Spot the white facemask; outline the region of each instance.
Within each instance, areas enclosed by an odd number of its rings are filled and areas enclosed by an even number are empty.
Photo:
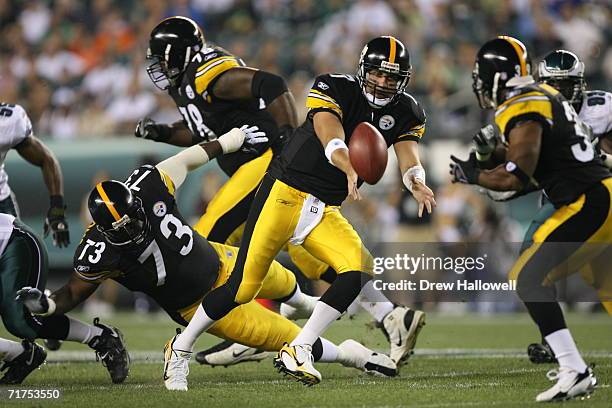
[[[385,106],[391,102],[392,98],[376,98],[374,95],[363,90],[363,93],[371,107],[376,108],[381,108]]]

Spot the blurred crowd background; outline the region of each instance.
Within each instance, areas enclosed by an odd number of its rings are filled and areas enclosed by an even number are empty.
[[[37,135],[52,144],[61,157],[62,146],[88,139],[93,144],[119,137],[132,139],[136,122],[145,115],[166,123],[181,118],[170,97],[152,85],[147,75],[145,55],[150,31],[162,18],[175,15],[189,16],[203,27],[206,40],[228,49],[252,66],[285,76],[296,100],[301,118],[305,117],[305,97],[316,75],[328,72],[355,73],[361,47],[377,35],[393,35],[404,42],[409,50],[414,72],[407,90],[424,105],[427,115],[427,130],[422,142],[422,155],[428,171],[428,183],[436,190],[438,205],[433,218],[416,219],[416,203],[402,187],[395,169],[359,203],[351,203],[343,210],[370,247],[382,242],[520,242],[527,222],[536,210],[536,194],[510,205],[495,204],[471,188],[450,185],[447,178],[448,153],[466,146],[475,132],[489,119],[478,107],[470,86],[474,57],[481,44],[499,34],[515,35],[526,44],[535,63],[552,49],[563,48],[576,52],[585,62],[588,88],[609,90],[612,79],[612,8],[607,0],[256,0],[0,0],[0,100],[23,105],[31,118]],[[198,191],[183,207],[196,218],[224,180],[218,171],[210,171],[196,182]],[[74,247],[88,218],[80,202],[69,197],[68,206],[76,220],[71,225]],[[499,274],[506,274],[506,266],[517,255],[499,245]],[[109,176],[101,161],[91,182]],[[46,210],[43,206],[35,212],[39,219]],[[83,198],[87,190],[77,192]],[[15,189],[16,177],[11,175]]]

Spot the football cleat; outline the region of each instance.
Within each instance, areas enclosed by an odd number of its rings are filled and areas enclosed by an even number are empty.
[[[425,324],[425,313],[421,311],[413,310],[407,307],[401,306],[396,306],[391,312],[386,315],[382,322],[382,329],[390,344],[390,358],[399,366],[403,365],[408,359],[413,352],[418,336],[422,328]]]
[[[284,317],[290,320],[306,319],[310,317],[319,298],[307,295],[304,294],[305,304],[298,308],[289,305],[281,302],[279,313]]]
[[[45,339],[44,338],[43,343],[46,349],[52,351],[56,351],[60,349],[62,344],[62,340],[52,339]]]
[[[103,365],[108,371],[111,377],[112,382],[116,384],[121,383],[126,379],[129,373],[130,363],[130,357],[125,345],[121,331],[117,328],[99,323],[99,318],[95,318],[93,324],[103,330],[101,334],[92,338],[88,344],[95,352],[97,361],[101,361]]]
[[[165,386],[168,390],[175,391],[188,391],[188,384],[187,377],[189,374],[189,361],[193,353],[185,351],[174,349],[174,344],[177,338],[180,333],[180,329],[177,329],[177,334],[167,342],[164,348],[164,369],[163,378]]]
[[[208,365],[213,367],[218,366],[222,366],[226,367],[237,364],[247,362],[258,362],[272,356],[273,353],[246,346],[226,340],[206,350],[198,352],[195,357],[197,362],[204,365]]]
[[[555,385],[543,392],[536,397],[536,402],[547,402],[568,400],[577,397],[588,398],[594,391],[597,384],[597,380],[589,366],[584,372],[580,373],[568,367],[560,367],[560,370],[550,370],[547,374],[547,378],[552,381],[557,381]]]
[[[557,360],[552,350],[548,344],[544,339],[541,343],[533,343],[528,346],[527,352],[529,359],[532,363],[536,364],[557,363]]]
[[[21,384],[28,375],[35,369],[43,364],[47,356],[46,352],[42,347],[31,341],[27,340],[23,340],[21,345],[25,348],[23,352],[12,360],[4,362],[0,371],[8,370],[0,380],[0,384]]]
[[[278,369],[278,371],[290,376],[303,384],[310,386],[317,384],[321,381],[321,374],[314,368],[312,352],[312,347],[309,345],[301,345],[291,346],[285,343],[274,359],[273,365]]]
[[[341,343],[338,347],[340,351],[339,357],[342,356],[339,360],[344,366],[356,368],[370,375],[389,377],[393,377],[398,374],[397,365],[390,357],[384,354],[376,353],[354,340],[348,339]]]

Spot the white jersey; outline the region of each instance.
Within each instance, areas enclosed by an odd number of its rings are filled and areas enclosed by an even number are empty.
[[[6,247],[11,236],[13,229],[13,224],[15,217],[9,214],[0,213],[0,256],[3,254]]]
[[[0,103],[0,200],[3,200],[9,196],[11,191],[8,182],[8,176],[4,169],[4,162],[8,151],[16,146],[29,136],[32,131],[32,127],[30,119],[24,109],[18,105],[12,105],[4,103]]]
[[[596,137],[609,132],[612,131],[612,93],[601,91],[586,91],[583,96],[583,102],[579,114],[581,120],[592,128],[594,136]]]

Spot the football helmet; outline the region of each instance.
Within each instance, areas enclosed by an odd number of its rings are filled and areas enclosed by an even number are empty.
[[[538,64],[538,80],[550,85],[560,91],[569,102],[574,105],[579,104],[582,100],[582,94],[586,89],[586,83],[584,79],[585,64],[573,53],[566,50],[555,50],[546,55],[542,61]]]
[[[164,90],[171,86],[175,86],[193,56],[204,47],[205,42],[203,33],[197,23],[187,17],[175,16],[162,21],[151,31],[146,58],[152,62],[147,68],[147,73],[154,84],[160,89]]]
[[[364,47],[361,53],[359,61],[357,77],[360,83],[363,92],[369,104],[375,108],[380,108],[394,101],[405,89],[409,82],[411,73],[411,69],[409,53],[403,43],[391,36],[382,36],[369,41]],[[386,86],[380,84],[368,76],[373,71],[387,77]]]
[[[472,75],[473,79],[473,90],[482,109],[496,108],[505,98],[505,90],[521,84],[526,80],[533,81],[531,74],[531,61],[523,43],[515,38],[507,36],[499,36],[483,45],[478,51]]]
[[[112,245],[121,246],[138,246],[146,242],[149,235],[150,226],[142,206],[140,198],[134,196],[129,188],[122,182],[112,180],[98,183],[91,192],[88,199],[88,208],[96,227]]]

